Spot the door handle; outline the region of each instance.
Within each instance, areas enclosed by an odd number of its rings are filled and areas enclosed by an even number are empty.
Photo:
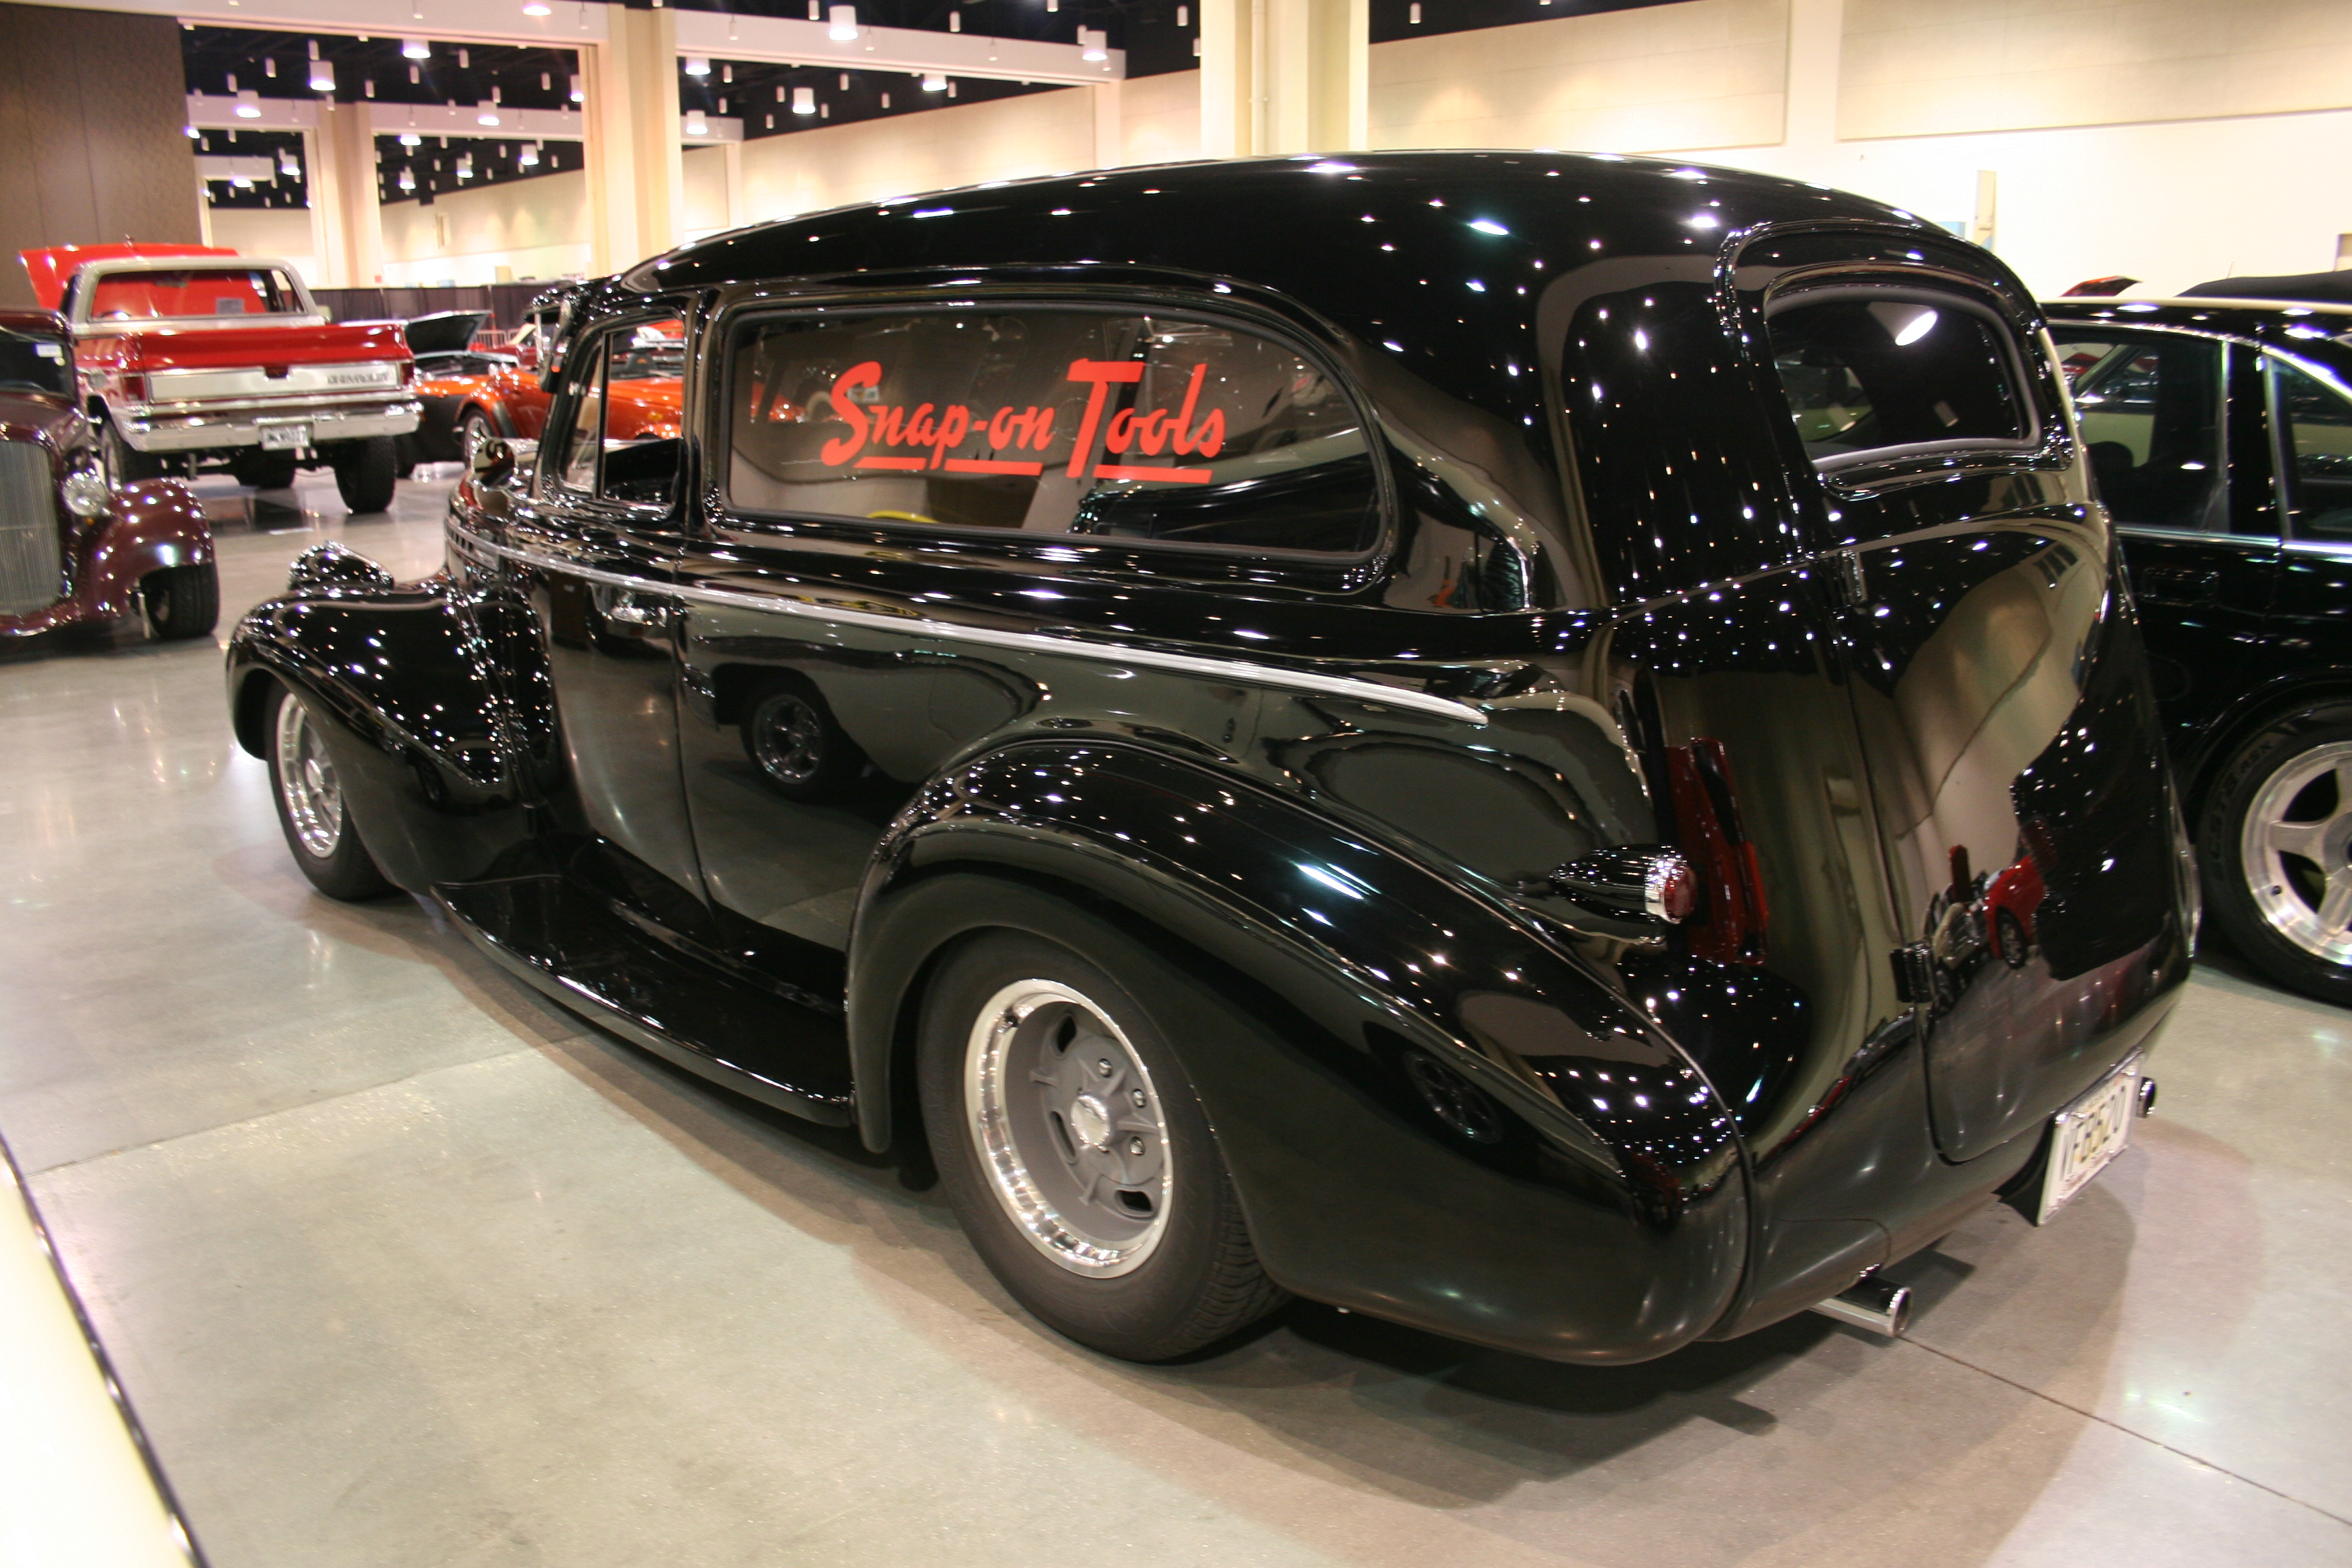
[[[658,628],[667,626],[675,617],[678,607],[676,601],[656,597],[640,597],[633,592],[625,591],[615,596],[604,616],[609,622],[646,628]]]
[[[2194,604],[2210,597],[2218,584],[2219,571],[2180,565],[2149,567],[2135,575],[2135,580],[2143,597],[2158,602]]]

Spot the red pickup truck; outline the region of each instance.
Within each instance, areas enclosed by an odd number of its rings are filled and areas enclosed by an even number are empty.
[[[357,512],[382,511],[394,499],[397,437],[414,432],[420,417],[411,355],[398,322],[331,324],[287,263],[211,247],[108,244],[20,252],[38,298],[69,322],[88,413],[117,482],[194,471],[199,464],[225,464],[240,481],[268,489],[289,485],[299,467],[331,467],[345,504]]]

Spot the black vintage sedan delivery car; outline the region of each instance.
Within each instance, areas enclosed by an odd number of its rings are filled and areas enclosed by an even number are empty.
[[[2157,689],[2215,921],[2242,955],[2279,983],[2327,1001],[2352,1003],[2352,307],[2186,298],[2170,301],[2063,300],[2047,307],[2062,363],[2073,380],[2084,448],[2123,546],[2146,629]]]
[[[227,676],[238,737],[270,763],[296,858],[327,893],[427,892],[513,971],[638,1043],[754,1098],[887,1146],[924,1141],[981,1255],[1042,1320],[1115,1354],[1172,1357],[1242,1327],[1290,1292],[1540,1357],[1622,1363],[1749,1331],[1848,1292],[1891,1327],[1892,1303],[1864,1280],[2000,1194],[2045,1214],[2115,1152],[2143,1087],[2138,1064],[2187,970],[2190,884],[2131,605],[2034,305],[1999,261],[1893,209],[1807,185],[1660,162],[1507,153],[1364,155],[1124,171],[859,206],[724,236],[656,258],[574,297],[555,359],[551,421],[532,472],[488,443],[452,502],[446,573],[413,585],[327,547],[236,630]],[[606,377],[645,335],[684,333],[683,436],[608,440]]]

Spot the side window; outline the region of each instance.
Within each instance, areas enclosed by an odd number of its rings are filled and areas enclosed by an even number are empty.
[[[668,317],[624,324],[597,338],[575,378],[576,411],[566,441],[562,482],[570,489],[634,504],[666,504],[673,499],[680,457],[679,429],[683,416],[685,330],[681,318]]]
[[[2337,387],[2291,363],[2270,357],[2273,415],[2278,432],[2292,537],[2339,541],[2352,539],[2352,401]]]
[[[736,330],[729,360],[729,498],[739,510],[1292,551],[1355,552],[1370,547],[1379,524],[1378,489],[1366,436],[1352,402],[1318,367],[1275,343],[1237,329],[1176,319],[1053,310],[880,315],[854,320],[757,319]]]
[[[2099,333],[2062,327],[2055,337],[2058,355],[2076,404],[2082,437],[2100,496],[2118,524],[2155,529],[2224,532],[2229,531],[2223,437],[2223,345],[2215,341],[2170,335]]]
[[[1809,456],[1824,470],[1853,462],[1973,447],[2021,447],[2036,436],[2032,407],[2020,384],[2009,331],[1956,297],[1889,289],[1836,289],[1800,292],[1768,306],[1767,323],[1772,356],[1789,407]]]
[[[604,351],[601,343],[583,359],[578,359],[571,382],[574,407],[559,474],[563,487],[575,490],[593,493],[596,487],[604,432]]]

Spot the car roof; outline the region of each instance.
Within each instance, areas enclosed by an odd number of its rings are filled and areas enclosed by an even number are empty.
[[[1082,283],[1201,300],[1213,290],[1286,317],[1314,335],[1337,331],[1433,388],[1518,422],[1581,300],[1670,283],[1714,289],[1727,240],[1769,224],[1845,226],[1956,255],[1972,247],[1907,212],[1848,193],[1768,175],[1663,159],[1507,150],[1332,154],[1144,166],[991,184],[847,206],[719,235],[642,263],[582,298],[588,317],[627,308],[650,292],[742,285],[806,302],[866,289],[915,290],[944,300],[988,270],[990,282],[1054,291]],[[1979,251],[1961,265],[1991,268]]]
[[[2352,307],[2273,300],[2238,300],[2201,297],[2145,300],[2072,298],[2043,301],[2042,309],[2054,327],[2065,322],[2095,322],[2116,326],[2162,327],[2222,333],[2295,352],[2305,352],[2321,346],[2352,352]],[[2341,357],[2330,352],[2331,362]]]

